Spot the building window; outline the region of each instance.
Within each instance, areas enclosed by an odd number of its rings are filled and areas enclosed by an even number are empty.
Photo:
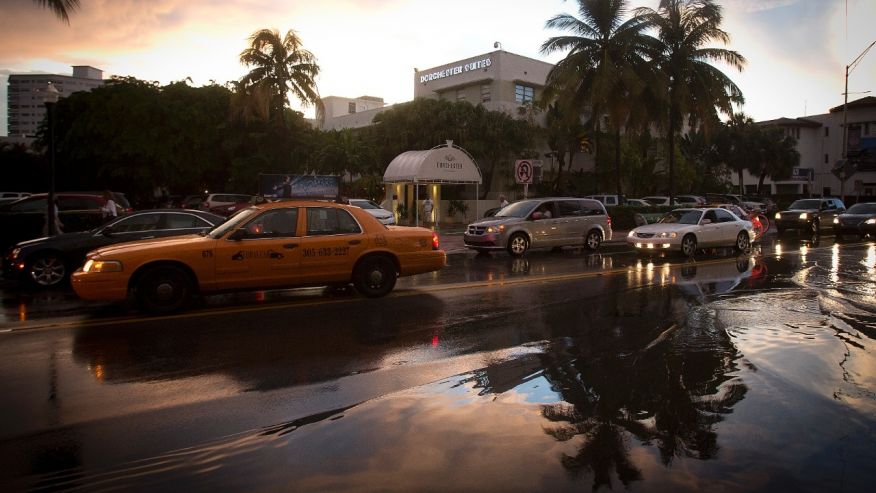
[[[522,84],[515,84],[515,100],[518,104],[522,104],[528,102],[532,102],[534,99],[534,88],[530,86],[520,85]]]
[[[356,106],[355,102],[349,102],[348,105],[348,113],[352,114],[355,113],[356,113]]]
[[[489,84],[482,84],[481,87],[481,102],[489,102],[491,99],[491,88]]]
[[[825,137],[829,137],[829,127],[825,127],[824,130],[824,135]]]
[[[464,90],[457,90],[456,95],[456,101],[459,102],[466,101],[466,96]]]

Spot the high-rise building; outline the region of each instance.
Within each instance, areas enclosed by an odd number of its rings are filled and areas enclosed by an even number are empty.
[[[8,82],[8,134],[10,138],[33,138],[36,134],[39,125],[45,117],[46,111],[43,95],[49,83],[53,84],[62,98],[79,91],[89,91],[104,84],[103,71],[89,66],[73,66],[73,75],[47,74],[10,74]]]

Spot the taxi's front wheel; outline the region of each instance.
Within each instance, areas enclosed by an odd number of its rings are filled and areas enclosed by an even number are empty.
[[[354,272],[353,281],[355,286],[358,291],[367,297],[375,298],[383,296],[389,293],[394,287],[397,277],[397,272],[394,263],[388,258],[381,256],[375,256],[363,259]]]
[[[182,309],[188,304],[192,296],[192,282],[188,274],[180,268],[173,266],[159,266],[151,268],[141,275],[136,285],[136,296],[141,308],[151,313],[171,313]]]

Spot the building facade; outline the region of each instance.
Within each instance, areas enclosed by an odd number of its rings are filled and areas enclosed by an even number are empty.
[[[876,96],[849,102],[845,108],[841,105],[830,109],[828,113],[798,118],[783,118],[757,123],[763,125],[778,126],[798,141],[796,147],[800,155],[800,163],[789,180],[773,180],[767,177],[764,182],[763,194],[777,195],[851,196],[876,198]],[[756,190],[759,178],[746,171],[743,175],[743,184],[746,191],[753,194]],[[843,162],[844,121],[847,121],[846,147],[847,163]],[[738,187],[738,179],[734,173],[733,182]]]
[[[49,83],[53,84],[62,98],[79,91],[89,91],[104,84],[103,74],[102,70],[87,66],[73,66],[73,75],[45,74],[10,74],[8,82],[8,137],[13,138],[22,138],[26,140],[34,138],[40,123],[45,119],[46,109],[43,100],[43,95]]]

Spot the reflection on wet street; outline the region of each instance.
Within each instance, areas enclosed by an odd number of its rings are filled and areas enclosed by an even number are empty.
[[[870,491],[876,474],[876,243],[790,237],[741,255],[710,251],[695,260],[567,250],[513,259],[505,255],[456,255],[440,275],[415,276],[387,298],[369,301],[352,294],[271,293],[210,300],[191,313],[154,321],[122,311],[81,317],[54,328],[12,331],[0,345],[4,418],[0,425],[1,488],[5,491],[35,489],[382,491],[440,490],[591,491]],[[6,304],[7,327],[15,327],[14,312]]]

